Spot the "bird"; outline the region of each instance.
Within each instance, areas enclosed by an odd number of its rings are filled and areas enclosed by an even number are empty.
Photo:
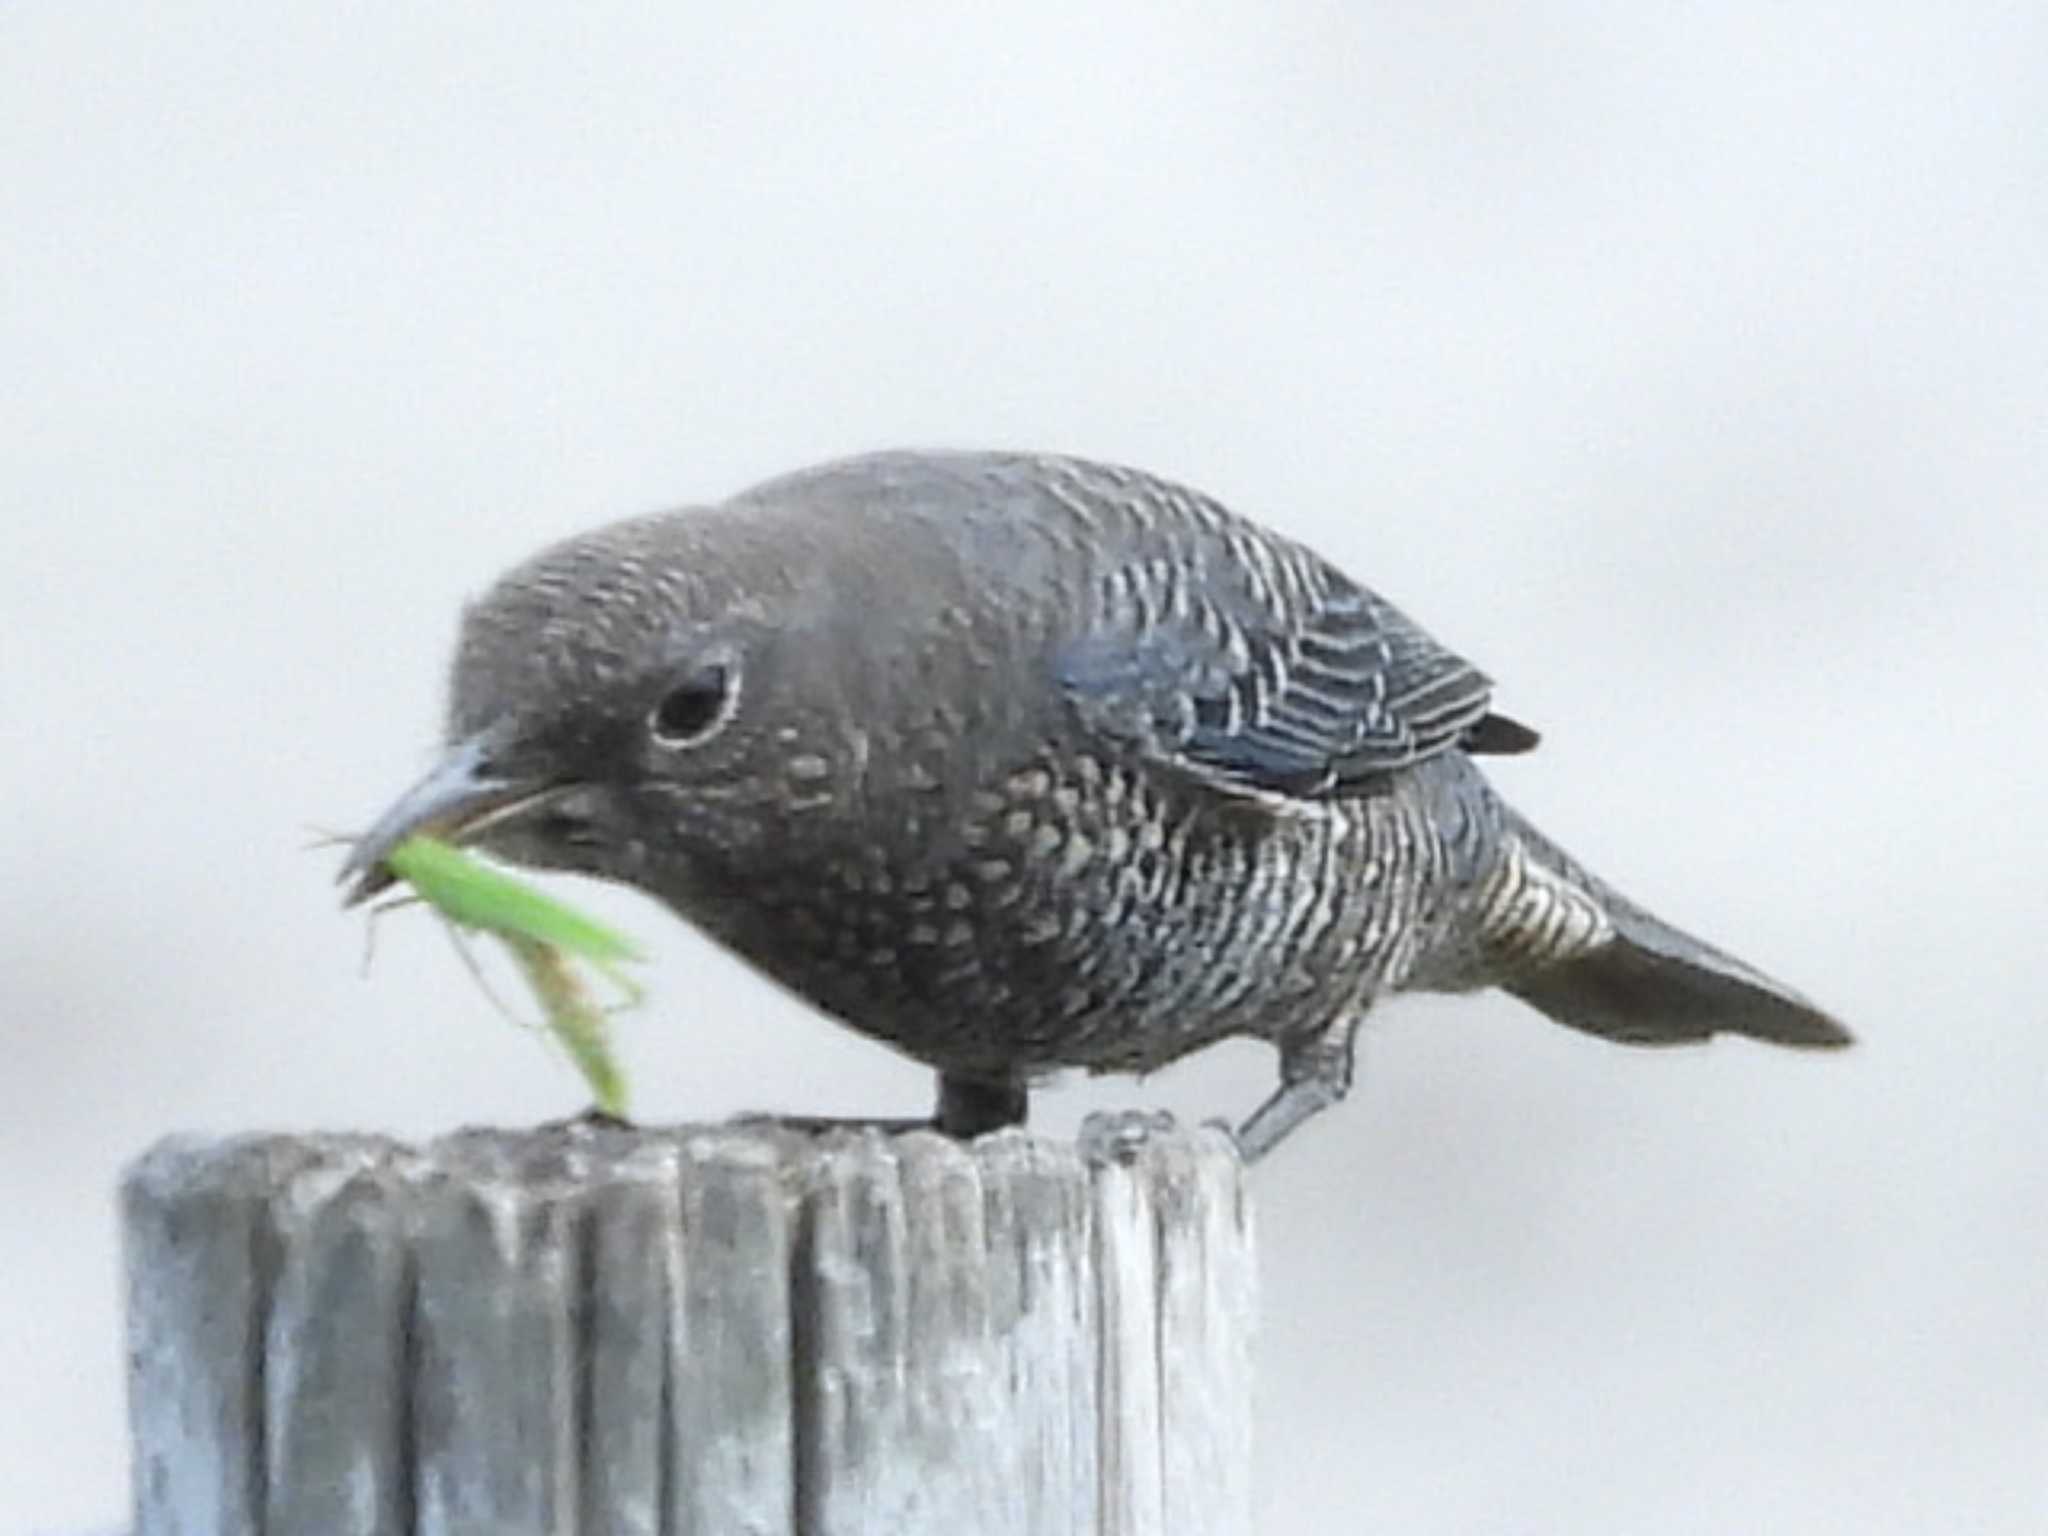
[[[936,1070],[938,1129],[964,1138],[1025,1120],[1033,1087],[1066,1070],[1145,1075],[1225,1038],[1251,1037],[1275,1048],[1279,1080],[1234,1129],[1239,1152],[1253,1162],[1349,1090],[1360,1021],[1390,994],[1502,989],[1560,1024],[1620,1043],[1664,1046],[1729,1033],[1789,1047],[1844,1047],[1851,1033],[1795,991],[1651,914],[1583,867],[1501,799],[1480,764],[1535,748],[1538,733],[1495,708],[1490,677],[1313,550],[1165,477],[1080,457],[995,451],[885,451],[818,464],[707,505],[632,517],[552,545],[511,570],[464,609],[449,679],[444,756],[353,845],[341,876],[358,902],[391,884],[383,857],[414,832],[448,837],[519,865],[595,876],[643,891],[816,1009]]]

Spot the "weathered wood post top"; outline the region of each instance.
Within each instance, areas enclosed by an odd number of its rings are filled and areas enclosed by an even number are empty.
[[[1010,1131],[965,1146],[926,1132],[804,1134],[773,1126],[647,1129],[581,1123],[529,1131],[465,1131],[419,1147],[357,1134],[166,1140],[134,1164],[123,1184],[137,1536],[669,1533],[673,1535],[1248,1536],[1254,1262],[1244,1173],[1226,1137],[1212,1131],[1159,1133],[1120,1155],[1093,1155]]]

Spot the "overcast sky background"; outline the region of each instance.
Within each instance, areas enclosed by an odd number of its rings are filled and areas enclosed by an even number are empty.
[[[1832,1005],[1865,1043],[1816,1061],[1742,1045],[1643,1055],[1575,1036],[1500,998],[1397,1004],[1376,1017],[1353,1098],[1258,1169],[1264,1296],[1258,1465],[1267,1532],[2036,1531],[2048,1500],[2048,1014],[2043,1002],[2048,508],[2048,10],[2020,3],[1079,6],[683,7],[9,3],[0,18],[0,1343],[0,1531],[107,1526],[125,1505],[114,1180],[123,1161],[168,1130],[371,1126],[413,1135],[573,1112],[574,1074],[492,1013],[426,920],[387,920],[371,975],[306,826],[360,826],[429,761],[457,605],[538,544],[623,513],[718,496],[805,461],[885,444],[1038,446],[1112,457],[1187,479],[1325,551],[1496,675],[1502,707],[1546,732],[1543,751],[1495,770],[1518,806],[1621,887]],[[615,895],[601,903],[659,949],[649,1007],[622,1036],[643,1118],[717,1118],[745,1108],[910,1114],[929,1102],[924,1073],[807,1013],[650,907]],[[1046,1127],[1126,1101],[1238,1116],[1269,1090],[1269,1056],[1229,1046],[1144,1084],[1078,1083],[1043,1100]]]

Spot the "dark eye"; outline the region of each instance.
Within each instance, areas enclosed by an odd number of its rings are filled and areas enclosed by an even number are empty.
[[[672,746],[686,745],[702,739],[723,722],[732,689],[731,670],[723,663],[709,663],[696,670],[668,691],[655,706],[649,722],[653,736],[661,743]]]

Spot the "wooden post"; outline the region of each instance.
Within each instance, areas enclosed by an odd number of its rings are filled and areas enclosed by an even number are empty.
[[[1126,1157],[1095,1157],[1011,1131],[964,1146],[926,1132],[801,1134],[771,1126],[650,1130],[576,1124],[527,1132],[464,1131],[419,1148],[365,1135],[168,1140],[138,1160],[123,1184],[138,1536],[522,1536],[854,1536],[1250,1536],[1250,1359],[1254,1266],[1244,1175],[1226,1139],[1212,1131],[1158,1134]]]

